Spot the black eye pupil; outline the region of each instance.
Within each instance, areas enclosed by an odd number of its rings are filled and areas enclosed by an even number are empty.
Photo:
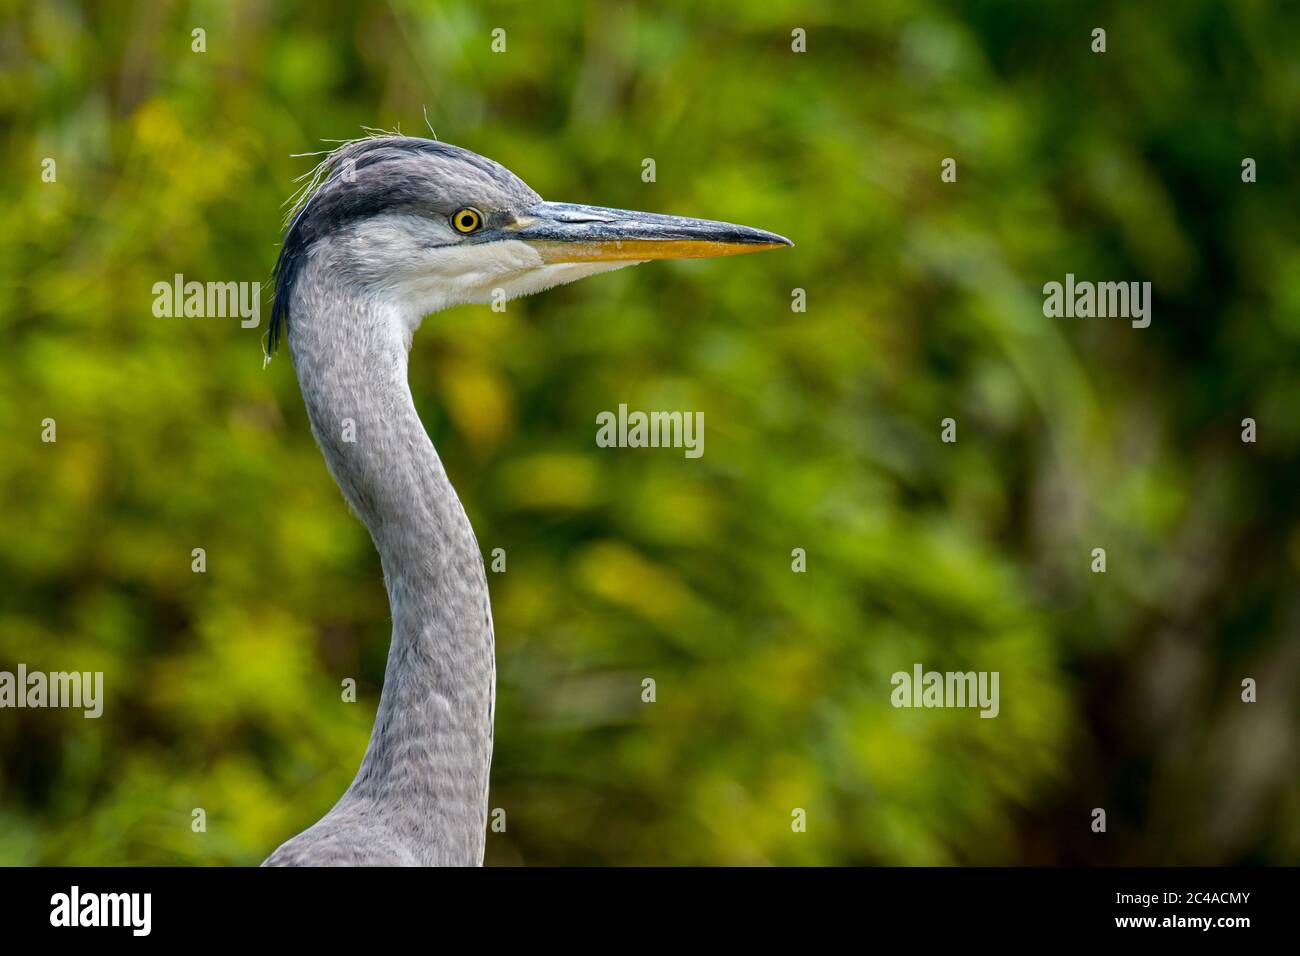
[[[473,228],[476,223],[476,216],[470,212],[462,212],[458,218],[458,225],[463,229],[468,230]]]

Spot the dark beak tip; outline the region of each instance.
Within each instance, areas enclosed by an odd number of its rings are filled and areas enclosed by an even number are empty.
[[[794,247],[793,241],[786,237],[779,234],[764,232],[763,237],[760,241],[764,244],[773,246]]]

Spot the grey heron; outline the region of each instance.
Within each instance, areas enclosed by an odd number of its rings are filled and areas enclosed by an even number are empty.
[[[407,377],[411,338],[426,315],[454,305],[520,296],[647,260],[732,255],[792,244],[777,234],[723,222],[547,201],[506,168],[468,150],[422,138],[383,135],[348,143],[327,155],[305,187],[291,216],[277,264],[268,353],[286,337],[313,432],[331,473],[371,536],[380,558],[392,616],[391,643],[376,720],[361,766],[343,796],[317,823],[276,848],[263,865],[480,865],[484,856],[495,697],[494,632],[483,560],[470,522],[415,409]]]

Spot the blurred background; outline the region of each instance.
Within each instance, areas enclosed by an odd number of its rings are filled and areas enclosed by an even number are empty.
[[[507,811],[507,831],[488,836],[489,864],[1272,864],[1300,862],[1300,413],[1299,10],[1289,3],[788,2],[701,4],[422,2],[0,2],[0,669],[104,671],[104,717],[66,710],[0,710],[0,864],[254,864],[329,808],[349,783],[365,748],[382,680],[390,627],[378,560],[314,447],[287,351],[263,368],[262,344],[285,201],[317,152],[372,126],[437,137],[500,160],[548,198],[731,220],[788,234],[796,249],[741,259],[647,264],[511,303],[504,313],[469,305],[427,319],[411,355],[412,389],[485,550],[506,549],[507,572],[491,574],[500,674],[491,806]],[[596,448],[595,414],[619,406],[704,411],[706,454]],[[1153,282],[1153,323],[1043,318],[1041,287],[1070,273],[1093,280]],[[926,669],[1000,671],[1001,714],[891,708],[891,673]],[[179,273],[188,280],[263,282],[262,320],[154,318],[152,286]],[[957,159],[957,183],[940,183],[943,158]],[[1240,701],[1245,677],[1258,681],[1258,703]],[[1095,807],[1107,809],[1108,833],[1091,832]],[[791,52],[792,29],[807,30],[807,53]],[[1107,573],[1089,571],[1096,547],[1107,549]],[[40,441],[44,418],[56,419],[58,443]],[[1242,183],[1243,158],[1257,161],[1258,183]],[[807,833],[791,832],[794,807],[807,810]],[[939,441],[946,417],[957,420],[957,443]],[[207,573],[191,572],[193,548],[206,549]],[[1097,26],[1107,29],[1107,53],[1090,52]],[[1240,440],[1245,417],[1257,420],[1257,443]],[[792,549],[806,549],[807,572],[792,573]]]

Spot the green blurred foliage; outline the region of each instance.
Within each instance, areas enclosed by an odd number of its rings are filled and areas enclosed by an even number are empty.
[[[735,260],[648,264],[512,303],[505,313],[465,306],[427,319],[411,358],[415,398],[487,551],[506,548],[508,572],[491,574],[500,672],[491,806],[507,809],[508,832],[489,836],[489,863],[1293,863],[1300,860],[1297,708],[1300,668],[1300,248],[1297,233],[1300,14],[1290,3],[778,2],[691,5],[275,2],[6,3],[0,37],[0,435],[0,668],[104,670],[107,702],[98,722],[67,711],[0,711],[0,863],[251,864],[324,812],[347,786],[364,750],[383,674],[390,625],[377,559],[314,448],[287,353],[263,368],[259,329],[228,319],[155,319],[152,284],[171,279],[267,281],[287,199],[315,151],[374,126],[436,135],[502,161],[547,197],[738,221],[791,235],[796,249]],[[892,709],[889,676],[918,660],[928,668],[1000,670],[1002,715]],[[595,413],[619,405],[704,411],[706,455],[595,448]],[[1122,321],[1044,319],[1040,289],[1064,276],[1155,283],[1154,323],[1140,332]],[[1239,702],[1242,677],[1259,680],[1260,703]],[[1108,574],[1089,573],[1091,548],[1108,549]],[[1095,806],[1108,808],[1110,833],[1088,831]],[[1238,440],[1244,416],[1259,420],[1258,444]],[[959,159],[957,184],[938,180],[946,156]],[[1259,182],[1240,182],[1242,157],[1257,159]],[[959,442],[940,444],[939,421],[952,416]],[[807,809],[808,833],[791,833],[791,808]],[[1108,53],[1088,50],[1097,25],[1108,28]],[[808,30],[808,53],[791,53],[793,27]],[[190,572],[193,547],[207,549],[207,574]],[[39,441],[42,419],[57,420],[58,443]],[[358,703],[340,702],[345,677],[358,679]],[[795,547],[808,550],[808,573],[790,572]],[[793,288],[807,289],[807,313],[790,312]],[[507,53],[490,52],[493,28],[507,30]],[[57,183],[41,182],[42,158],[57,160]],[[657,183],[641,182],[642,158],[657,160]],[[657,703],[639,700],[645,676],[657,680]],[[190,831],[194,807],[207,810],[207,833]],[[206,53],[191,52],[193,28],[206,29]]]

